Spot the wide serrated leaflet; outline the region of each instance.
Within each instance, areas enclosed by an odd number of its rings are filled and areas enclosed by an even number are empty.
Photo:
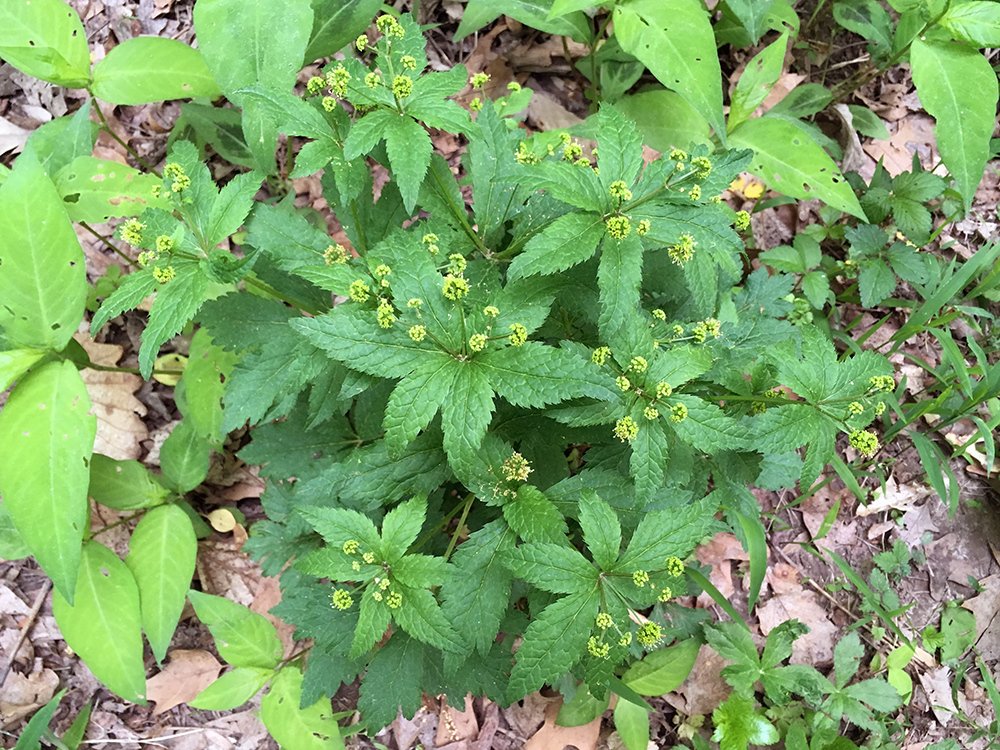
[[[457,631],[482,654],[487,653],[493,644],[502,618],[507,609],[512,577],[502,561],[505,553],[513,549],[516,539],[514,532],[501,520],[496,520],[471,535],[468,539],[457,547],[453,559],[455,573],[442,587],[442,609]]]
[[[602,185],[607,190],[613,182],[624,181],[627,187],[631,187],[635,181],[643,164],[642,149],[642,139],[633,121],[625,117],[620,111],[610,104],[603,104],[598,111],[598,138],[600,145],[597,161]]]
[[[568,213],[558,218],[528,242],[523,252],[513,260],[507,275],[510,280],[537,274],[550,274],[567,269],[592,257],[606,231],[605,223],[597,213]]]
[[[175,277],[159,287],[155,301],[150,311],[149,321],[142,335],[142,342],[139,355],[140,372],[144,378],[150,378],[161,345],[178,333],[195,315],[205,299],[209,281],[196,264],[188,261],[174,260]]]
[[[478,450],[492,418],[494,408],[493,391],[490,387],[485,369],[476,361],[464,363],[457,373],[450,396],[442,406],[443,447],[453,464],[457,461],[469,462]]]
[[[639,308],[639,288],[642,276],[642,245],[637,234],[633,233],[624,239],[616,240],[608,237],[603,245],[597,276],[601,304],[599,322],[602,339],[614,348],[620,342],[621,330],[632,321]]]
[[[645,516],[634,532],[627,548],[616,565],[616,571],[631,574],[636,570],[657,570],[663,567],[665,558],[675,556],[684,559],[713,525],[716,506],[708,497],[693,504],[650,513]]]
[[[749,445],[762,454],[779,454],[794,450],[814,440],[822,417],[814,407],[803,404],[788,404],[768,409],[762,414],[753,418],[750,423]]]
[[[532,543],[521,545],[504,556],[504,563],[514,575],[546,591],[554,593],[577,594],[587,592],[594,588],[597,582],[599,571],[577,551],[571,547],[549,543]]]
[[[528,342],[519,347],[512,346],[489,352],[477,359],[476,363],[486,375],[493,389],[514,405],[537,407],[580,396],[608,399],[615,397],[608,379],[588,368],[582,359],[570,351],[547,346],[538,342]]]
[[[687,417],[678,423],[671,422],[671,427],[681,439],[698,449],[707,453],[714,453],[724,450],[740,449],[746,445],[748,437],[748,430],[744,425],[726,414],[716,405],[699,398],[685,394],[675,394],[673,398],[687,408]]]
[[[400,711],[405,716],[413,716],[421,705],[425,645],[403,633],[395,633],[375,655],[368,667],[358,700],[358,707],[370,732],[375,733],[395,720]]]
[[[622,540],[621,529],[617,516],[608,503],[601,499],[590,487],[580,490],[579,512],[580,522],[584,535],[584,540],[597,566],[603,570],[611,570],[618,558]]]
[[[522,485],[514,496],[503,503],[504,518],[521,539],[530,542],[547,542],[565,545],[567,527],[562,515],[551,501],[535,487],[530,485]]]
[[[390,455],[397,456],[428,425],[448,396],[461,367],[460,363],[449,357],[439,357],[426,362],[400,381],[392,393],[387,404],[383,424],[386,435],[385,444]]]
[[[519,699],[562,675],[582,657],[587,639],[593,630],[601,599],[600,591],[596,586],[590,591],[573,594],[562,598],[545,608],[537,618],[533,619],[525,633],[523,643],[518,651],[508,690],[508,697],[512,700]]]
[[[422,588],[413,588],[396,584],[402,596],[402,604],[392,613],[399,626],[413,637],[447,652],[462,654],[466,647],[448,619],[444,615],[439,604],[431,592]]]
[[[642,505],[651,500],[654,493],[662,487],[668,454],[667,438],[660,418],[649,420],[645,418],[640,403],[633,411],[632,419],[639,425],[638,434],[630,442],[631,449],[630,472],[635,482],[636,499]]]
[[[391,564],[396,562],[406,551],[416,538],[425,519],[427,510],[427,500],[425,496],[419,495],[397,506],[387,513],[383,521],[381,550],[384,557]]]
[[[383,134],[385,138],[388,157],[391,166],[407,211],[412,212],[416,203],[421,183],[428,168],[433,148],[427,131],[418,123],[409,117],[398,115],[387,120]]]

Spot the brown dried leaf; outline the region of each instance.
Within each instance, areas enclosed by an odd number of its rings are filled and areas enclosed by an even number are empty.
[[[265,577],[261,581],[255,592],[253,603],[249,606],[251,610],[264,616],[275,626],[279,639],[282,643],[284,656],[288,657],[293,653],[295,640],[294,635],[295,627],[284,622],[270,613],[271,609],[281,602],[281,593],[278,577]]]
[[[698,548],[696,553],[699,561],[703,564],[711,565],[710,580],[727,600],[735,591],[732,576],[731,561],[748,561],[749,557],[742,547],[738,539],[732,533],[720,533],[715,535],[709,543]],[[711,598],[704,592],[699,598],[700,605],[704,607],[711,607]]]
[[[764,605],[756,610],[761,630],[766,635],[781,623],[791,619],[797,619],[809,627],[811,631],[794,641],[790,663],[818,666],[832,661],[834,637],[838,629],[828,618],[826,609],[821,605],[816,594],[799,587],[798,591],[774,596]]]
[[[465,708],[462,712],[448,705],[446,697],[441,697],[436,743],[438,747],[455,742],[472,740],[478,735],[479,729],[478,723],[473,710],[473,699],[471,693],[465,697]]]
[[[689,716],[711,714],[730,694],[731,688],[721,676],[721,670],[729,663],[705,643],[700,649],[688,679],[674,692],[662,697],[678,710]]]
[[[86,368],[80,372],[92,403],[92,411],[98,420],[94,451],[118,460],[137,460],[141,454],[141,442],[149,437],[148,431],[142,419],[147,413],[146,408],[133,394],[141,388],[143,381],[137,374],[101,371]],[[123,352],[123,347],[116,345],[95,343],[87,334],[77,333],[75,337],[96,365],[115,366]]]
[[[524,746],[525,750],[548,750],[561,749],[568,745],[574,746],[580,750],[595,750],[600,732],[602,717],[598,717],[588,724],[574,727],[566,727],[558,726],[555,722],[562,704],[562,697],[547,704],[544,712],[545,722],[540,730],[531,737]]]
[[[212,654],[206,651],[177,649],[169,652],[169,661],[162,671],[147,681],[147,698],[157,704],[151,715],[158,715],[182,703],[192,700],[201,692],[216,680],[222,667]]]
[[[974,613],[976,621],[976,645],[983,659],[989,661],[1000,658],[1000,619],[997,615],[1000,610],[1000,574],[987,577],[979,582],[983,589],[976,597],[967,600],[961,605]]]
[[[5,728],[33,713],[51,700],[59,683],[58,675],[52,669],[44,669],[26,676],[15,671],[10,671],[0,689],[0,726]]]

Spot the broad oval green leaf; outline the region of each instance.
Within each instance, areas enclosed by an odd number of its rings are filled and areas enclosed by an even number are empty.
[[[332,55],[356,39],[371,23],[372,19],[382,6],[382,0],[313,0],[314,20],[308,45],[305,52],[305,61],[309,62],[328,55]]]
[[[152,197],[152,187],[162,182],[155,175],[141,173],[135,169],[114,161],[98,159],[88,155],[78,157],[58,171],[53,180],[70,219],[79,222],[102,223],[113,217],[137,216],[149,206],[170,210],[170,206],[165,200]]]
[[[687,639],[673,646],[647,655],[642,661],[634,663],[623,676],[622,680],[626,685],[642,695],[657,696],[672,692],[686,680],[692,669],[700,648],[699,642],[694,639]]]
[[[63,597],[72,603],[80,564],[80,547],[86,526],[89,467],[96,431],[96,418],[88,413],[90,402],[84,383],[72,362],[51,362],[30,373],[12,392],[0,415],[0,490],[6,507],[23,540]]]
[[[952,34],[956,39],[970,43],[978,47],[1000,47],[1000,3],[975,0],[971,2],[952,3],[938,23]]]
[[[142,626],[157,661],[162,662],[179,619],[195,568],[197,542],[191,521],[185,512],[175,505],[155,507],[139,523],[132,534],[126,563],[138,585]]]
[[[711,145],[711,128],[705,118],[677,93],[663,89],[642,91],[633,95],[626,96],[616,102],[615,106],[634,121],[643,138],[643,142],[656,150],[666,153],[675,147],[686,151],[698,144]]]
[[[30,555],[30,551],[12,522],[6,505],[0,499],[0,559],[11,561],[21,559]]]
[[[274,626],[263,616],[225,598],[191,590],[187,594],[200,621],[207,626],[215,639],[220,656],[234,666],[271,669],[279,665],[282,655],[282,648]]]
[[[646,750],[648,746],[650,729],[649,716],[646,710],[630,701],[619,698],[614,710],[614,719],[615,727],[628,750]]]
[[[275,670],[251,667],[237,667],[221,676],[198,695],[194,700],[188,701],[189,706],[203,710],[222,711],[233,709],[247,702],[276,674]]]
[[[768,182],[773,189],[797,199],[821,199],[830,206],[867,221],[866,217],[854,193],[834,162],[805,132],[785,120],[765,116],[749,120],[734,130],[730,135],[732,146],[754,149],[754,155],[750,171]]]
[[[79,88],[87,86],[90,80],[90,60],[85,31],[78,15],[69,5],[61,0],[8,0],[0,5],[0,57],[29,75],[67,88]]]
[[[94,454],[91,461],[88,493],[96,502],[119,511],[128,511],[154,507],[163,503],[170,492],[157,482],[147,468],[140,461],[126,460],[116,460],[101,454]]]
[[[43,356],[45,352],[32,349],[16,349],[5,351],[0,351],[0,391],[4,391],[12,385],[18,377],[23,374]]]
[[[76,584],[74,604],[70,605],[57,589],[53,594],[53,612],[65,641],[84,661],[97,678],[107,687],[125,700],[145,705],[145,673],[140,618],[139,593],[131,573],[124,563],[110,550],[97,542],[91,541],[84,545],[80,562],[80,574]]]
[[[190,491],[202,483],[207,475],[210,459],[210,447],[208,441],[198,433],[191,419],[183,419],[173,430],[161,447],[161,465],[164,478],[169,485],[178,492],[183,493]]]
[[[777,40],[762,50],[748,62],[733,94],[727,125],[730,133],[743,122],[747,120],[754,111],[764,100],[780,76],[788,40],[787,33],[783,33]]]
[[[725,146],[726,133],[722,107],[721,71],[713,31],[704,3],[699,0],[631,0],[617,5],[614,11],[615,34],[623,50],[642,61],[663,85],[677,92],[710,123]]]
[[[989,143],[994,129],[998,94],[997,76],[983,54],[967,46],[952,42],[933,42],[916,39],[911,46],[910,55],[913,78],[923,105],[936,120],[935,135],[942,159],[953,177],[967,211],[983,175],[983,169],[989,155]]]
[[[166,100],[200,97],[216,98],[221,91],[200,52],[184,43],[173,39],[148,36],[129,39],[113,49],[94,68],[92,91],[97,98],[119,105],[135,105]]]
[[[0,187],[0,301],[0,324],[11,341],[30,348],[61,350],[67,345],[83,316],[87,290],[84,255],[58,192],[33,155],[22,154],[10,175]]]
[[[337,722],[334,718],[329,700],[322,699],[304,709],[300,707],[303,675],[295,665],[280,670],[269,691],[261,701],[261,719],[273,738],[283,747],[299,750],[334,750],[345,747]]]

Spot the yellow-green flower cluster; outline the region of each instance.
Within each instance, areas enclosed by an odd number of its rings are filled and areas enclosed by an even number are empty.
[[[383,288],[389,288],[389,283],[387,278],[391,273],[390,267],[384,264],[380,264],[374,269],[373,274],[378,281],[380,286]]]
[[[662,636],[662,631],[659,625],[653,622],[647,622],[640,627],[636,634],[636,638],[639,643],[646,647],[650,647],[656,644]]]
[[[462,275],[467,266],[467,262],[463,255],[455,253],[448,256],[449,262],[448,269],[450,273],[457,276]]]
[[[482,100],[478,97],[474,97],[469,103],[469,107],[471,111],[476,112],[482,111],[483,104]]]
[[[446,298],[453,301],[457,301],[468,294],[470,287],[468,281],[463,278],[450,274],[444,277],[443,293]]]
[[[408,300],[407,305],[408,308],[414,308],[418,310],[420,309],[423,303],[422,299],[418,298],[412,298]]]
[[[680,149],[675,148],[670,151],[668,155],[668,159],[679,162],[686,160],[688,156],[686,152]]]
[[[342,548],[344,553],[351,555],[355,554],[358,550],[360,546],[358,540],[350,539],[345,542]]]
[[[613,435],[623,442],[630,442],[638,435],[638,425],[631,417],[627,416],[617,420]]]
[[[645,372],[648,367],[648,363],[646,359],[640,356],[636,356],[631,359],[629,369],[639,373]]]
[[[608,612],[602,612],[597,615],[596,622],[597,627],[603,630],[610,628],[613,624],[613,618]]]
[[[652,309],[651,314],[654,319],[661,321],[665,321],[666,317],[665,312],[661,309]]]
[[[423,236],[423,242],[431,256],[436,256],[439,252],[439,246],[436,244],[439,240],[438,236],[433,233],[428,233]]]
[[[695,185],[691,188],[689,196],[691,201],[696,201],[700,200],[702,191],[700,185]]]
[[[695,248],[697,244],[691,235],[684,233],[681,236],[676,244],[668,248],[668,254],[674,264],[682,266],[688,262],[693,256]]]
[[[874,376],[870,378],[870,384],[873,389],[884,392],[893,391],[896,385],[892,376]]]
[[[480,352],[485,348],[487,341],[487,337],[483,334],[473,334],[469,340],[469,347],[472,352]]]
[[[172,252],[174,248],[174,240],[170,237],[165,235],[161,235],[156,238],[155,244],[156,252],[159,254],[167,254]]]
[[[628,188],[625,182],[621,180],[618,180],[611,183],[609,187],[609,194],[619,202],[627,201],[632,199],[632,193]]]
[[[482,89],[490,79],[490,76],[482,71],[471,76],[469,82],[473,88]]]
[[[176,275],[175,269],[171,266],[163,267],[155,267],[153,270],[152,275],[157,282],[164,284],[172,280]]]
[[[692,158],[690,163],[692,168],[695,170],[695,178],[702,181],[708,177],[712,170],[712,165],[710,159],[705,156],[697,156]]]
[[[651,222],[647,219],[642,219],[638,224],[636,229],[638,236],[643,237],[647,235],[651,228]]]
[[[347,85],[351,79],[351,73],[341,64],[339,63],[332,71],[327,71],[325,75],[327,86],[338,96],[342,98],[347,94]]]
[[[358,52],[364,52],[370,42],[366,34],[360,34],[355,41],[355,45]]]
[[[313,76],[308,81],[306,87],[306,91],[308,95],[313,96],[319,94],[326,85],[326,82],[324,78],[319,76]]]
[[[403,55],[400,60],[401,63],[404,68],[411,71],[416,70],[417,66],[416,60],[413,56],[409,55]]]
[[[348,591],[340,589],[333,591],[331,598],[333,607],[339,610],[347,610],[352,606],[354,602],[353,598]]]
[[[326,265],[341,264],[346,264],[349,256],[348,252],[344,246],[338,243],[330,246],[324,251],[323,256]]]
[[[361,279],[356,279],[349,287],[349,297],[352,301],[361,303],[367,301],[369,298],[371,290],[365,282]]]
[[[660,592],[657,598],[659,602],[668,602],[672,598],[673,594],[671,587],[663,587]]]
[[[605,643],[599,643],[597,638],[595,636],[591,636],[588,641],[587,647],[588,653],[596,658],[607,658],[609,654],[610,648],[609,644]]]
[[[321,103],[324,110],[328,112],[332,112],[337,106],[336,98],[327,96],[322,98]]]
[[[512,81],[507,85],[507,89],[513,93],[519,93],[522,89],[521,85],[516,81]]]
[[[396,319],[392,305],[384,298],[379,301],[377,309],[377,321],[379,326],[384,329],[391,328]]]
[[[675,423],[681,423],[688,417],[688,411],[686,405],[679,403],[671,407],[670,412],[670,420]]]
[[[631,226],[628,217],[624,216],[612,216],[607,220],[606,225],[608,233],[613,239],[620,240],[624,240],[630,234]]]
[[[612,354],[608,347],[602,346],[595,349],[592,355],[592,361],[599,366],[603,366],[606,362],[606,358]]]
[[[656,420],[659,416],[659,411],[655,407],[651,406],[647,406],[643,412],[644,417],[648,420]]]
[[[869,457],[877,453],[880,447],[877,435],[870,431],[857,430],[851,433],[849,437],[849,444],[860,453],[864,456]]]
[[[392,85],[392,91],[395,96],[400,99],[408,98],[413,93],[413,81],[409,76],[403,75],[397,75],[394,79]]]
[[[381,77],[378,73],[374,72],[369,72],[365,77],[365,82],[366,86],[370,89],[376,89],[381,82]]]
[[[526,481],[528,476],[532,471],[529,463],[519,452],[514,452],[511,456],[504,461],[502,467],[502,472],[506,481]]]
[[[668,575],[672,577],[680,577],[684,571],[684,564],[682,560],[676,556],[672,556],[665,559],[665,569]]]
[[[669,383],[664,381],[660,381],[656,387],[656,397],[659,399],[667,398],[673,393],[672,388]]]
[[[640,588],[644,587],[649,581],[649,576],[647,572],[643,570],[637,570],[632,573],[632,578],[634,585]]]
[[[750,213],[742,210],[737,212],[734,221],[734,226],[738,232],[744,232],[750,227],[751,221]]]
[[[885,411],[887,405],[883,402],[878,402],[873,409],[875,416],[881,416]]]
[[[164,168],[163,172],[164,176],[172,179],[171,190],[176,193],[181,192],[191,186],[191,181],[190,177],[186,175],[182,166],[177,163],[168,163]]]
[[[864,411],[864,406],[860,402],[855,401],[848,403],[848,414],[851,416],[857,416],[861,415]]]
[[[491,305],[484,308],[484,314],[489,317],[494,318],[499,315],[499,309],[496,307]]]
[[[616,378],[616,384],[623,392],[627,392],[631,387],[631,383],[629,379],[623,375]]]
[[[402,603],[402,594],[396,591],[390,591],[386,598],[386,604],[391,609],[398,609]]]
[[[515,154],[515,158],[519,164],[528,165],[536,164],[540,162],[539,158],[529,147],[526,141],[521,141]]]
[[[120,238],[124,241],[133,246],[138,245],[143,241],[142,232],[146,227],[144,223],[134,218],[125,221],[120,227],[119,232]]]
[[[392,15],[385,14],[376,19],[376,26],[379,32],[386,36],[394,36],[401,39],[404,35],[404,29]]]
[[[575,161],[582,158],[583,151],[581,144],[568,142],[564,145],[563,152],[563,159],[567,161]]]
[[[426,330],[424,326],[420,325],[415,325],[409,328],[408,334],[413,341],[418,342],[423,341],[426,336]]]
[[[362,553],[362,560],[367,564],[373,564],[375,560],[374,554],[370,552]]]
[[[509,325],[511,333],[509,336],[509,341],[512,346],[521,346],[527,341],[528,333],[526,327],[519,323]]]

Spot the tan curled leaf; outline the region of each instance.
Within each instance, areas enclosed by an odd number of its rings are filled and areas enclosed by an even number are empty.
[[[87,368],[80,372],[92,403],[92,410],[97,420],[97,434],[93,451],[118,460],[138,459],[141,454],[141,442],[149,437],[148,431],[142,419],[146,414],[146,407],[133,395],[143,384],[142,379],[136,374],[101,371]],[[87,334],[78,333],[74,336],[96,365],[116,366],[124,348],[117,345],[95,343]]]
[[[193,699],[217,679],[222,666],[211,653],[201,650],[191,650],[177,649],[169,652],[169,662],[159,674],[147,680],[147,699],[156,703],[153,715],[161,714],[173,707]]]

